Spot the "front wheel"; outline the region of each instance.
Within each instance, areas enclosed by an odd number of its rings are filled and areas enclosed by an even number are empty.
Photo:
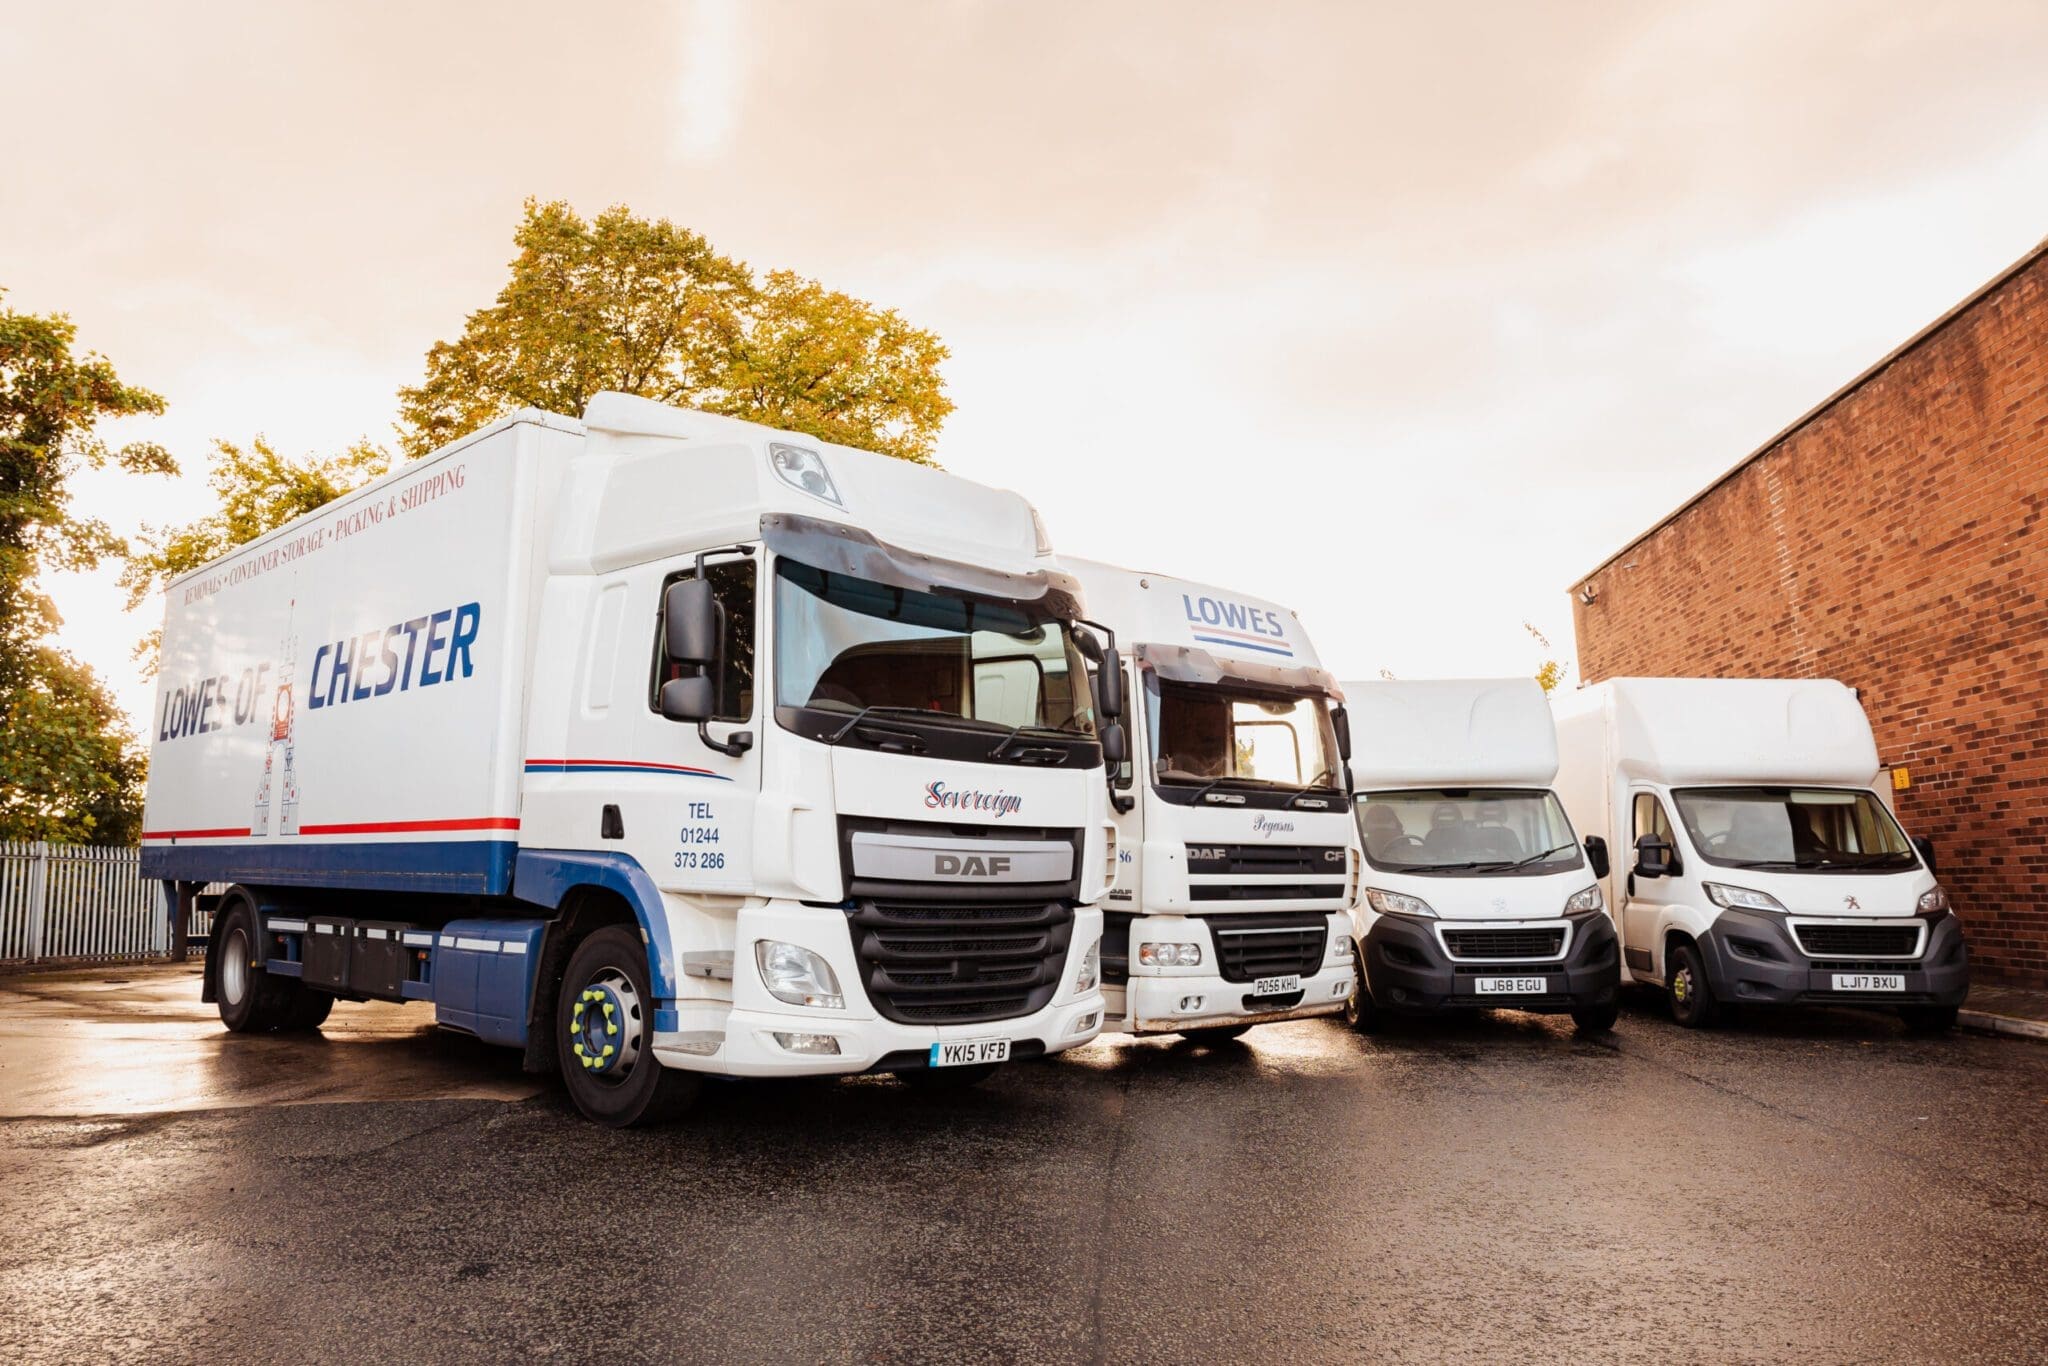
[[[566,1088],[578,1109],[589,1119],[614,1127],[627,1127],[666,1119],[686,1108],[702,1087],[701,1077],[663,1067],[653,1055],[653,998],[649,987],[646,951],[635,932],[621,926],[609,926],[586,937],[571,955],[556,1006],[556,1027]]]
[[[1698,949],[1690,944],[1679,944],[1672,949],[1667,986],[1667,996],[1673,1018],[1681,1027],[1701,1029],[1711,1027],[1719,1016],[1718,1002],[1713,997]]]
[[[1948,1032],[1956,1026],[1959,1015],[1959,1007],[1955,1005],[1901,1006],[1901,1014],[1909,1033],[1920,1035],[1938,1035]]]

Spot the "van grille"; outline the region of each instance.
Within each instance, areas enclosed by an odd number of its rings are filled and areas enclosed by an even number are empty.
[[[1565,929],[1561,926],[1521,929],[1444,929],[1441,934],[1452,958],[1531,959],[1555,958],[1563,949]]]
[[[1918,949],[1920,933],[1917,921],[1896,926],[1823,925],[1795,924],[1793,929],[1802,949],[1811,957],[1848,958],[1879,955],[1908,956]]]
[[[1072,935],[1074,912],[1065,902],[920,902],[863,900],[847,916],[855,954],[869,1000],[883,1017],[899,1023],[928,1024],[970,1023],[1018,1018],[1042,1009],[1056,993]]]
[[[1217,954],[1219,975],[1227,982],[1251,982],[1261,977],[1298,973],[1309,976],[1321,968],[1331,933],[1326,918],[1253,914],[1241,916],[1204,916]]]

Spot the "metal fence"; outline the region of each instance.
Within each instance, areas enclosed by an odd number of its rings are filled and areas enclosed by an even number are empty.
[[[170,921],[161,884],[141,877],[137,848],[54,845],[42,842],[0,842],[0,962],[83,961],[161,957],[170,952]],[[204,944],[211,917],[196,913],[188,930],[195,948]]]

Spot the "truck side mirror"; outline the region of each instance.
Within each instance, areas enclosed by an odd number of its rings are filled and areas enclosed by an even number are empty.
[[[674,721],[703,723],[713,718],[716,708],[715,685],[709,677],[701,674],[667,681],[662,686],[659,696],[660,710],[665,718]]]
[[[717,660],[720,629],[720,613],[711,583],[702,575],[670,584],[664,602],[664,649],[669,661],[678,665],[708,667]]]
[[[1340,758],[1348,763],[1352,756],[1352,740],[1347,708],[1340,703],[1332,710],[1331,719]]]
[[[1120,721],[1110,720],[1101,729],[1099,737],[1106,768],[1113,771],[1126,760],[1128,753],[1126,733]]]
[[[1117,720],[1124,712],[1123,666],[1121,657],[1113,642],[1104,649],[1102,661],[1096,675],[1097,710],[1104,720]]]
[[[1605,879],[1612,870],[1607,845],[1603,837],[1592,834],[1584,839],[1583,844],[1590,867],[1596,879]]]
[[[1911,842],[1929,872],[1938,873],[1935,847],[1930,837],[1924,836],[1912,836]]]
[[[1633,871],[1634,875],[1649,878],[1659,878],[1671,875],[1677,871],[1674,847],[1667,841],[1655,834],[1644,834],[1635,840],[1636,862]]]

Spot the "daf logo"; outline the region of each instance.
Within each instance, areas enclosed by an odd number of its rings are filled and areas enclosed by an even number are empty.
[[[1860,905],[1856,898],[1852,895],[1845,895],[1843,899],[1844,908],[1849,911],[1861,911]]]
[[[1227,849],[1218,847],[1210,847],[1190,846],[1188,852],[1190,859],[1198,861],[1211,861],[1225,859],[1227,855]]]
[[[941,853],[934,856],[933,869],[935,874],[946,876],[973,877],[1002,877],[1010,873],[1011,859],[1007,856],[960,855]]]

